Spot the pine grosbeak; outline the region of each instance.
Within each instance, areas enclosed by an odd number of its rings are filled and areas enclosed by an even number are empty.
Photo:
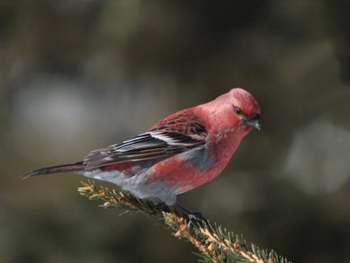
[[[255,98],[248,92],[240,88],[235,88],[207,103],[179,111],[165,118],[143,133],[121,143],[108,146],[108,147],[91,151],[82,161],[76,163],[47,167],[30,172],[27,176],[35,176],[56,173],[77,172],[87,177],[110,182],[133,194],[138,198],[164,202],[168,205],[175,205],[176,196],[209,182],[219,175],[226,166],[242,140],[253,128],[260,129],[260,118],[261,110]]]

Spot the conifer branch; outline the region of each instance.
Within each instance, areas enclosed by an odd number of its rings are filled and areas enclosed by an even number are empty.
[[[164,205],[160,206],[156,205],[149,201],[139,199],[127,192],[114,189],[111,190],[105,187],[95,185],[93,181],[90,180],[86,182],[81,182],[83,186],[78,188],[79,193],[91,200],[96,200],[101,202],[101,207],[106,208],[111,208],[116,207],[121,208],[128,212],[142,212],[153,217],[159,219],[161,223],[171,229],[175,237],[189,241],[201,254],[201,258],[202,262],[212,262],[216,263],[227,262],[232,262],[275,263],[289,263],[288,259],[278,256],[274,251],[261,249],[253,244],[248,244],[241,236],[235,235],[219,225],[210,223],[207,219],[201,218],[192,218],[184,212],[180,213],[172,210]]]

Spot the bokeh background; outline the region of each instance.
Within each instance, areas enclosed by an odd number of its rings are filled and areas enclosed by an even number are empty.
[[[305,0],[231,1],[95,0],[0,0],[0,262],[56,263],[61,262],[195,262],[196,257],[190,244],[172,238],[168,231],[143,215],[120,215],[118,210],[104,210],[78,195],[76,190],[82,177],[72,175],[36,178],[22,182],[21,177],[27,171],[41,166],[80,160],[89,150],[115,143],[139,133],[171,112],[207,101],[239,85],[251,91],[262,105],[265,125],[261,133],[254,132],[246,138],[224,174],[212,183],[180,197],[180,201],[192,210],[199,210],[206,216],[263,247],[272,248],[296,262],[350,262],[350,120],[350,30],[349,1]]]

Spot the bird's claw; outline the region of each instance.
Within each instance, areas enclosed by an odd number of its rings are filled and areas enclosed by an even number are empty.
[[[194,226],[198,226],[202,227],[206,224],[208,223],[206,218],[199,212],[192,212],[187,215],[188,220],[187,225],[190,230],[193,230]]]
[[[169,206],[163,202],[159,202],[154,206],[159,210],[160,210],[164,212],[170,212],[171,210]]]

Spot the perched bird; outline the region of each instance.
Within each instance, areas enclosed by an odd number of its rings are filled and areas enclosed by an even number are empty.
[[[211,181],[221,173],[238,147],[241,141],[253,128],[260,130],[260,106],[252,95],[242,88],[233,88],[228,92],[209,102],[171,114],[156,124],[147,131],[119,144],[114,144],[107,147],[91,151],[82,161],[74,163],[47,167],[35,170],[27,174],[28,177],[33,176],[70,172],[77,172],[86,177],[110,182],[130,192],[139,198],[165,203],[170,206],[175,204],[177,195],[184,193]]]

